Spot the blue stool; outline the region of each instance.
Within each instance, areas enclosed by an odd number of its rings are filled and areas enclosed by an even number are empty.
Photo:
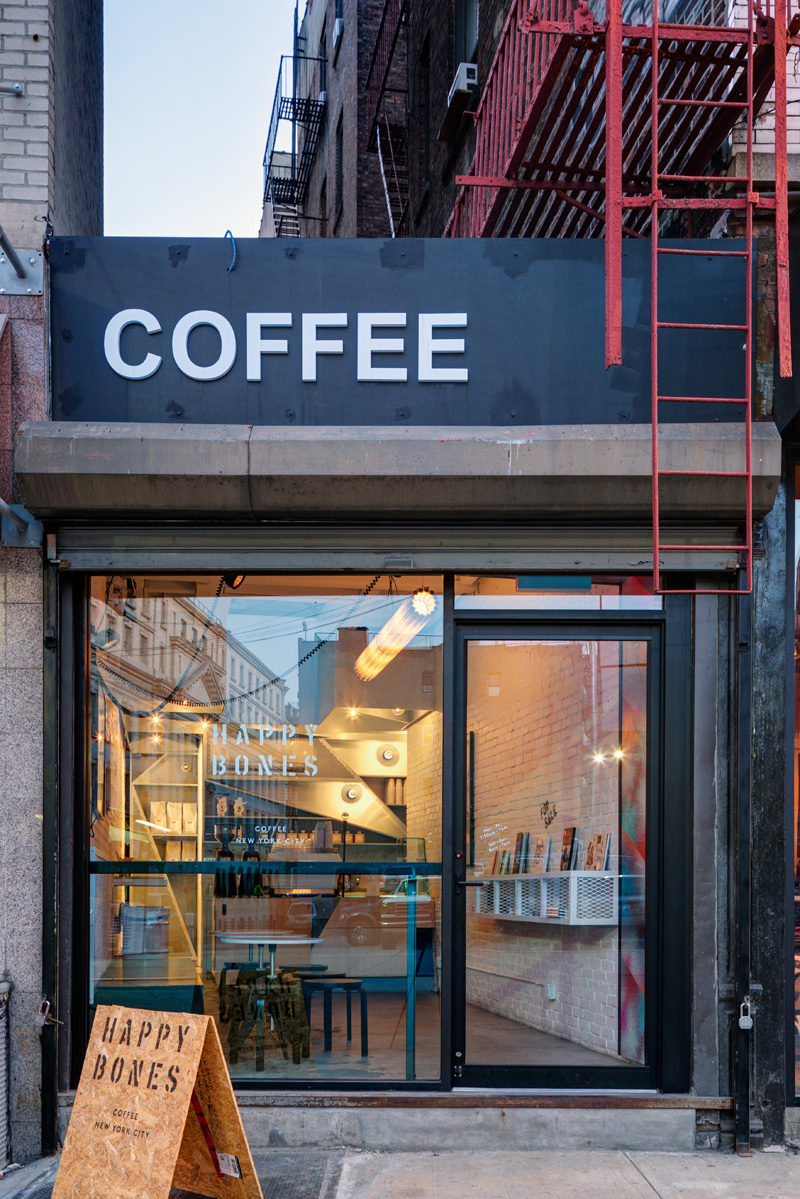
[[[367,993],[363,988],[362,980],[353,978],[320,977],[301,979],[305,1000],[307,1017],[310,1026],[311,1001],[315,993],[321,992],[323,996],[324,1052],[332,1052],[332,996],[335,991],[343,992],[346,996],[347,1012],[347,1042],[352,1041],[352,1012],[351,1008],[352,994],[358,992],[360,999],[361,1031],[361,1057],[368,1057]]]

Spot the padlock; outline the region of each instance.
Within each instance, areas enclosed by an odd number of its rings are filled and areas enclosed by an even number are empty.
[[[750,1012],[750,1005],[749,996],[746,996],[743,1002],[740,1006],[740,1011],[738,1023],[740,1029],[747,1031],[752,1030],[754,1022]]]

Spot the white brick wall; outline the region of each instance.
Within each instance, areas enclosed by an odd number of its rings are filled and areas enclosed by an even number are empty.
[[[5,230],[17,246],[34,248],[40,246],[44,233],[44,220],[51,205],[54,159],[52,128],[53,32],[50,0],[30,0],[26,4],[0,5],[0,81],[5,84],[23,84],[23,96],[0,94],[0,202]]]
[[[794,47],[790,50],[787,60],[787,106],[788,110],[787,127],[788,151],[790,155],[800,153],[800,52]],[[762,108],[763,115],[757,118],[754,127],[754,153],[767,157],[774,154],[774,111],[775,97],[773,88]],[[736,0],[729,7],[731,24],[746,27],[748,19],[747,5],[740,0]],[[733,150],[736,155],[746,151],[746,126],[742,120],[733,133]],[[773,178],[773,164],[764,163],[762,167],[755,167],[756,177]]]
[[[18,0],[13,4],[0,4],[0,83],[23,85],[22,96],[0,94],[0,209],[3,225],[14,244],[21,248],[38,248],[42,242],[48,213],[57,233],[102,233],[102,0]]]

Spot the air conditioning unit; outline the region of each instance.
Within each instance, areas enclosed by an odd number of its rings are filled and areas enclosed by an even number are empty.
[[[333,27],[332,38],[332,46],[334,54],[337,51],[344,31],[344,23],[343,18],[340,17],[335,19]]]
[[[471,90],[478,85],[478,73],[476,63],[463,62],[458,65],[455,76],[448,95],[448,110],[451,106],[458,93],[467,96]]]
[[[478,73],[476,64],[468,62],[462,62],[458,66],[454,79],[449,91],[447,109],[437,140],[445,142],[450,141],[455,135],[469,100],[471,94],[478,84]]]

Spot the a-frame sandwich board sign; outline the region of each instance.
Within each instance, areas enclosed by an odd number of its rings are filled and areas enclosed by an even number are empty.
[[[172,1186],[214,1199],[263,1199],[213,1017],[98,1005],[64,1146],[52,1199],[168,1199]]]

